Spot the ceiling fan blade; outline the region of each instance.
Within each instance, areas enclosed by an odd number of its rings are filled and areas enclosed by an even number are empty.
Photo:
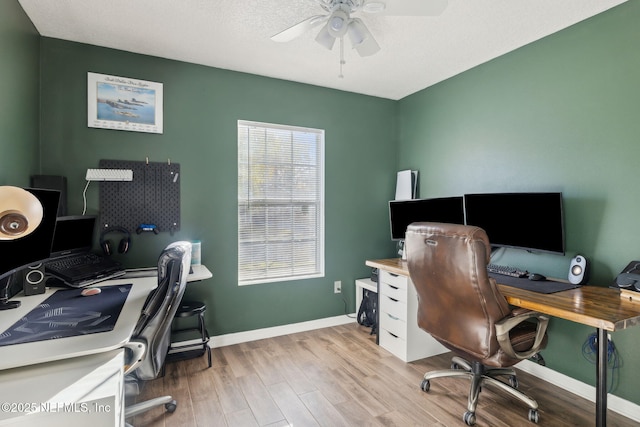
[[[335,37],[331,35],[328,28],[329,24],[327,23],[320,31],[314,40],[329,50],[332,50],[336,39]]]
[[[362,9],[364,12],[390,16],[438,16],[445,10],[448,5],[448,0],[367,0]]]
[[[316,26],[327,20],[329,16],[323,15],[315,15],[300,22],[278,33],[271,37],[272,40],[278,42],[288,42],[302,35]]]
[[[349,24],[348,30],[348,34],[354,49],[356,49],[360,56],[369,56],[377,53],[380,49],[380,47],[364,23],[358,18],[353,18]]]

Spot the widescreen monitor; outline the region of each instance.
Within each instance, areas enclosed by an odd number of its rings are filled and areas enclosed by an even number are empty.
[[[466,224],[477,226],[485,230],[489,239],[491,246],[523,249],[533,252],[545,252],[559,254],[564,254],[565,250],[564,241],[564,226],[562,193],[553,192],[527,192],[523,193],[504,193],[464,194]]]
[[[436,222],[443,223],[464,224],[463,198],[460,196],[456,197],[404,200],[399,200],[389,201],[389,214],[392,240],[404,240],[407,227],[412,223],[417,222]]]

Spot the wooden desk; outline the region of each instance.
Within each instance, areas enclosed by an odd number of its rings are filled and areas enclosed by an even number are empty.
[[[511,305],[529,309],[596,328],[598,340],[596,372],[597,377],[596,390],[596,426],[601,427],[606,426],[607,399],[607,350],[608,342],[607,331],[616,331],[640,324],[640,303],[621,296],[620,291],[616,289],[590,286],[585,286],[578,288],[550,294],[544,294],[504,285],[498,284],[499,289]],[[397,258],[391,259],[367,260],[365,265],[381,269],[405,276],[409,275],[407,262]]]

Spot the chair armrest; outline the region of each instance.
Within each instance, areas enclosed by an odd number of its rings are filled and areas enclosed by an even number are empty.
[[[131,355],[128,360],[125,361],[124,372],[125,376],[136,369],[142,362],[147,349],[147,345],[143,342],[133,340],[123,345],[123,348],[130,350]]]
[[[523,309],[517,309],[512,312],[512,315],[501,320],[495,324],[496,329],[497,339],[502,350],[510,357],[523,360],[531,357],[538,352],[545,336],[549,320],[549,316],[534,311]],[[530,319],[537,319],[536,333],[533,345],[530,349],[524,352],[516,352],[513,348],[509,333],[512,329],[524,321]]]

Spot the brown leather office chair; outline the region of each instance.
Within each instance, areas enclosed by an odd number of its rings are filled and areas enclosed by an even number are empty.
[[[475,425],[478,396],[483,385],[495,386],[529,405],[529,420],[537,423],[539,418],[537,402],[517,389],[517,381],[514,370],[510,367],[522,360],[533,356],[546,345],[546,330],[549,318],[538,313],[523,309],[512,310],[504,297],[498,290],[495,280],[489,277],[486,269],[490,256],[490,245],[486,233],[478,227],[435,223],[414,223],[407,228],[406,245],[409,272],[418,294],[418,325],[455,354],[452,360],[451,370],[434,371],[426,373],[421,385],[422,391],[429,391],[431,379],[449,376],[471,378],[467,409],[462,420],[468,425]],[[509,383],[498,380],[498,376],[507,376]]]

